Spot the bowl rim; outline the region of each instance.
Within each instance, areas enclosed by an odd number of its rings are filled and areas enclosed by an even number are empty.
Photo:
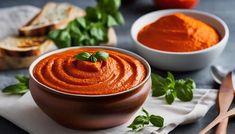
[[[49,91],[51,91],[58,94],[70,96],[77,97],[104,97],[120,95],[126,93],[130,92],[137,89],[141,86],[147,82],[151,75],[151,68],[149,64],[144,58],[133,52],[120,48],[105,46],[76,46],[74,47],[64,48],[55,50],[44,54],[40,56],[35,60],[32,62],[29,68],[29,75],[35,82]],[[69,50],[75,49],[79,49],[80,48],[95,48],[106,49],[116,51],[133,57],[140,61],[145,67],[147,72],[145,79],[137,85],[133,87],[123,91],[115,93],[107,94],[95,95],[77,94],[69,93],[57,90],[50,87],[40,82],[34,77],[33,72],[34,69],[37,64],[42,60],[47,57],[51,55]]]
[[[163,54],[181,55],[186,55],[197,54],[210,51],[215,49],[221,46],[221,45],[225,45],[227,44],[222,42],[226,42],[227,39],[228,41],[229,35],[229,29],[227,25],[222,19],[215,15],[207,12],[197,10],[187,9],[163,9],[165,10],[153,11],[143,15],[140,17],[132,24],[130,32],[132,38],[137,45],[146,49],[149,51],[151,51]],[[176,52],[164,51],[155,49],[148,47],[145,45],[141,43],[136,39],[138,38],[134,36],[134,26],[138,24],[141,19],[147,16],[153,15],[156,14],[160,14],[160,17],[164,16],[166,15],[161,15],[161,13],[165,13],[163,12],[169,12],[169,14],[177,13],[178,12],[189,13],[193,13],[198,14],[202,16],[206,16],[211,18],[215,20],[220,23],[223,27],[225,32],[223,37],[221,38],[219,42],[212,46],[208,48],[200,50],[188,52]],[[215,29],[218,31],[218,29],[213,27]],[[145,24],[143,27],[146,26]],[[150,21],[149,24],[151,23]]]

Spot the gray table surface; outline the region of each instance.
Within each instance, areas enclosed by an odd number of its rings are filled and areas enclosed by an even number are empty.
[[[228,24],[230,31],[230,36],[229,41],[225,50],[222,55],[215,60],[213,64],[219,64],[231,68],[235,67],[235,44],[234,46],[235,38],[235,20],[235,0],[201,0],[200,4],[198,5],[196,9],[212,13],[218,16],[224,20]],[[127,23],[123,26],[116,28],[118,37],[118,47],[133,51],[134,51],[133,46],[130,35],[130,28],[132,24],[136,19],[142,15],[151,11],[157,10],[153,5],[151,0],[138,0],[136,3],[126,4],[122,6],[121,10],[124,15]],[[198,87],[201,88],[217,88],[219,87],[212,79],[209,73],[209,67],[198,71],[190,72],[174,72],[177,78],[184,78],[189,77],[195,80]],[[217,114],[217,109],[214,105],[208,112],[205,117],[196,122],[192,124],[187,125],[179,126],[170,133],[172,134],[196,134],[204,127],[210,122],[214,119]],[[41,7],[48,1],[44,0],[0,0],[0,8],[4,8],[13,6],[24,5],[33,5],[39,7]],[[0,133],[7,134],[26,134],[26,132],[7,120],[0,116]],[[16,70],[12,71],[8,71],[0,72],[0,89],[1,89],[9,84],[14,81],[14,75],[18,73],[23,73],[27,74],[27,70]],[[66,1],[79,6],[83,8],[87,6],[95,5],[95,0],[68,0]],[[228,134],[232,134],[235,133],[235,119],[230,119],[228,130]],[[153,72],[156,72],[161,74],[165,74],[167,72],[153,68]],[[64,0],[55,0],[61,2]],[[210,133],[214,133],[213,129]],[[231,106],[234,107],[235,103]]]

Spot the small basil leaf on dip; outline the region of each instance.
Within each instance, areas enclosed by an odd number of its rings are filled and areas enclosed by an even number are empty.
[[[90,56],[90,61],[94,63],[97,62],[97,58],[93,55]]]
[[[76,58],[78,60],[86,61],[90,60],[90,58],[92,54],[91,54],[87,52],[82,52],[78,54],[73,57]]]
[[[160,116],[152,115],[150,117],[150,121],[154,126],[159,127],[163,127],[164,122],[164,118]]]
[[[107,60],[109,56],[109,54],[103,51],[98,51],[97,53],[96,51],[95,57],[99,60]]]
[[[98,61],[98,60],[102,61],[103,60],[107,60],[109,56],[109,54],[103,51],[99,51],[97,52],[92,54],[87,52],[82,52],[78,54],[73,57],[74,58],[78,60],[85,61],[90,61],[94,63]]]

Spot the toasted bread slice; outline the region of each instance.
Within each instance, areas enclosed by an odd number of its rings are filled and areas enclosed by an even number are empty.
[[[9,37],[0,42],[0,70],[11,69],[24,68],[29,67],[30,64],[40,55],[54,48],[54,45],[52,41],[46,40],[46,38],[44,37]]]
[[[64,28],[69,22],[75,18],[80,16],[84,16],[85,12],[81,9],[72,5],[65,3],[57,3],[49,2],[51,3],[47,3],[37,15],[25,25],[19,29],[19,31],[20,35],[29,36],[42,36],[47,34],[50,30]]]

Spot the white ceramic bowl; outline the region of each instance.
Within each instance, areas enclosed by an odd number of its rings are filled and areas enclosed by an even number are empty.
[[[221,54],[227,43],[229,35],[229,30],[225,22],[218,17],[209,13],[204,12],[200,11],[183,9],[167,9],[169,10],[164,10],[156,11],[149,13],[143,16],[136,20],[132,26],[131,31],[131,35],[136,45],[135,46],[139,54],[143,56],[150,64],[157,68],[165,70],[178,71],[190,71],[200,69],[205,67],[212,63],[213,59],[214,60]],[[155,21],[161,17],[167,15],[173,14],[179,12],[180,12],[202,21],[210,25],[216,29],[220,35],[221,39],[217,44],[209,48],[197,51],[191,52],[169,52],[153,49],[146,46],[140,43],[137,39],[138,32],[145,26]]]

